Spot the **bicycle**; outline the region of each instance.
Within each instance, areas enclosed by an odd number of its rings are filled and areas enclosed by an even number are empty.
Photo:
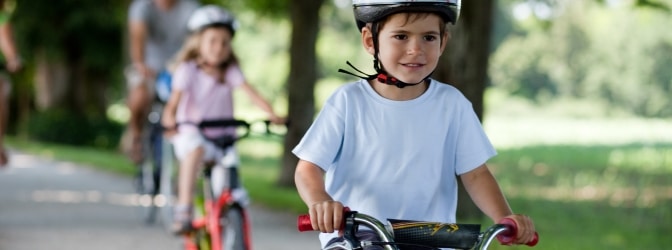
[[[446,248],[463,249],[486,250],[495,238],[503,245],[512,245],[518,227],[512,219],[506,218],[481,232],[479,224],[461,224],[419,221],[388,219],[387,225],[369,215],[350,210],[345,208],[344,219],[341,228],[344,232],[345,241],[327,246],[323,250],[346,250],[363,249],[368,246],[381,246],[387,250],[422,249],[433,249]],[[381,241],[360,241],[355,235],[361,226],[370,229],[379,237]],[[299,232],[313,231],[309,215],[299,215],[297,222]],[[538,242],[538,234],[535,232],[535,239],[526,245],[535,246]]]
[[[192,232],[185,235],[185,249],[190,250],[204,249],[221,250],[251,250],[251,234],[250,223],[246,208],[246,193],[241,184],[238,171],[240,162],[233,147],[236,142],[249,136],[253,124],[240,120],[231,119],[229,120],[216,120],[206,121],[196,124],[200,129],[217,127],[222,128],[230,127],[237,128],[235,136],[228,135],[217,138],[206,138],[224,152],[224,156],[219,160],[220,164],[204,164],[198,182],[201,188],[197,188],[198,191],[194,199],[194,218],[191,223]],[[265,134],[278,134],[271,131],[270,126],[270,121],[262,121],[265,126]]]
[[[134,180],[134,185],[138,196],[137,201],[143,222],[149,225],[155,223],[158,210],[161,209],[161,219],[167,230],[172,222],[172,213],[171,200],[174,188],[172,182],[167,179],[163,170],[165,168],[171,169],[174,162],[174,158],[170,144],[163,139],[163,128],[160,123],[163,108],[168,99],[170,92],[170,74],[164,70],[157,74],[154,83],[154,98],[149,112],[148,112],[143,131],[146,131],[141,138],[143,160],[138,164],[136,176]],[[127,81],[141,81],[141,76],[131,66],[124,71]]]

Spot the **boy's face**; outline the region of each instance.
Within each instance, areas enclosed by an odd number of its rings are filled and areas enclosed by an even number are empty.
[[[438,63],[439,58],[445,47],[446,41],[448,38],[447,34],[441,30],[443,20],[438,15],[432,14],[410,14],[402,13],[400,14],[394,14],[387,18],[385,22],[381,24],[378,35],[379,49],[379,53],[378,57],[384,70],[392,76],[404,82],[411,83],[416,83],[421,81],[434,71]],[[375,52],[372,34],[368,26],[363,28],[362,33],[362,41],[365,48],[372,56]]]

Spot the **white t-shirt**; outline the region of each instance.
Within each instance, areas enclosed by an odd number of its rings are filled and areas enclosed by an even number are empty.
[[[326,171],[325,182],[327,192],[336,200],[356,211],[370,215],[384,222],[388,219],[399,219],[444,222],[455,222],[457,199],[457,176],[470,171],[483,164],[496,153],[484,132],[470,102],[455,87],[432,80],[426,92],[413,100],[403,101],[390,100],[378,95],[366,81],[361,80],[339,88],[326,102],[313,124],[293,151],[299,158],[313,163]],[[320,234],[322,245],[335,236],[335,234]]]
[[[210,75],[200,70],[194,61],[190,61],[178,65],[173,75],[173,90],[182,92],[181,98],[176,111],[176,119],[178,123],[198,123],[204,120],[213,120],[230,119],[234,118],[233,96],[233,92],[235,88],[241,85],[246,81],[242,72],[238,65],[233,64],[227,68],[224,77],[224,81],[220,82]],[[205,129],[205,135],[209,137],[214,137],[222,135],[228,131],[232,131],[232,129]],[[178,133],[189,132],[195,132],[195,127],[186,125],[180,125]]]

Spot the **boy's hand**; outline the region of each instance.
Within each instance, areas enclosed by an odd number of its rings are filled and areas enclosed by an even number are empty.
[[[513,214],[504,218],[509,218],[515,221],[517,228],[517,234],[514,243],[517,244],[526,244],[533,241],[535,236],[536,230],[533,221],[527,216],[520,214]]]
[[[311,222],[313,229],[325,233],[331,233],[337,230],[341,229],[343,222],[344,216],[343,212],[344,208],[343,204],[337,201],[329,200],[317,202],[309,206],[309,211]]]

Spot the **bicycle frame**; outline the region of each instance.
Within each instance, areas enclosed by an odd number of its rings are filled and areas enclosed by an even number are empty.
[[[192,228],[196,231],[201,230],[205,232],[209,238],[208,242],[211,250],[223,250],[222,247],[225,243],[222,235],[225,229],[220,219],[224,217],[231,219],[230,214],[222,214],[230,211],[239,212],[241,217],[240,226],[242,226],[242,240],[234,234],[235,239],[242,241],[242,248],[246,250],[252,249],[251,244],[251,230],[249,217],[245,208],[235,197],[234,190],[240,186],[238,177],[237,168],[239,162],[232,148],[235,142],[249,136],[251,124],[240,120],[219,120],[215,121],[204,121],[196,125],[200,128],[211,127],[241,127],[245,129],[243,134],[236,137],[229,136],[216,139],[209,139],[217,146],[224,151],[224,156],[220,161],[219,167],[228,172],[228,185],[222,187],[215,185],[212,178],[214,167],[208,166],[203,169],[202,189],[204,198],[203,205],[203,216],[192,220]],[[185,249],[192,250],[200,249],[198,239],[194,233],[185,236]],[[263,121],[266,126],[266,134],[274,134],[269,130],[270,121]],[[219,189],[222,188],[221,192],[216,192],[215,188]]]
[[[215,198],[215,194],[213,190],[210,175],[211,169],[206,169],[203,181],[204,199],[204,210],[205,212],[203,216],[192,220],[192,226],[195,230],[204,229],[209,235],[212,250],[222,250],[223,239],[221,238],[223,227],[220,222],[222,211],[226,211],[236,206],[243,207],[234,199],[231,188],[225,188],[218,197]],[[243,232],[245,249],[251,249],[250,226],[248,215],[245,209],[240,209],[243,217]],[[186,235],[185,243],[185,249],[192,250],[199,250],[198,243],[193,241],[193,235]]]
[[[480,225],[468,224],[453,224],[432,222],[412,221],[390,220],[385,224],[371,216],[346,209],[344,222],[341,227],[344,232],[345,242],[334,247],[328,246],[323,250],[338,250],[361,249],[366,246],[379,245],[386,250],[399,250],[399,245],[413,245],[425,247],[428,249],[453,248],[483,250],[488,249],[493,239],[498,239],[502,245],[509,245],[513,243],[513,237],[516,233],[517,227],[514,221],[510,219],[504,219],[497,224],[490,226],[485,232],[480,232]],[[370,229],[379,237],[381,241],[360,241],[354,234],[361,226]],[[313,231],[309,215],[300,215],[297,222],[299,231]],[[537,245],[539,235],[535,234],[535,239],[526,245],[531,246]],[[449,228],[442,233],[437,229]]]

